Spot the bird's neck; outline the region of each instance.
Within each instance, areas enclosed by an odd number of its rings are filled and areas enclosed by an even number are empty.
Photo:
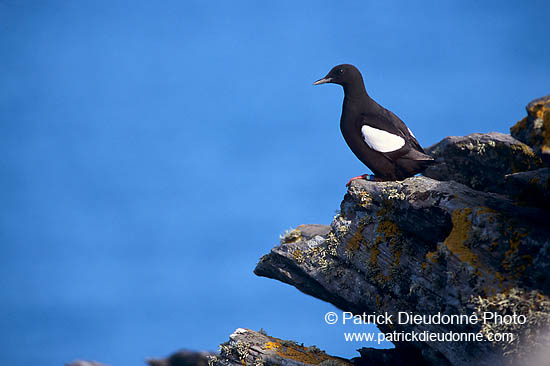
[[[354,83],[349,85],[347,84],[343,85],[344,90],[345,98],[351,101],[357,101],[370,100],[370,98],[366,91],[365,87],[363,82],[359,83]]]

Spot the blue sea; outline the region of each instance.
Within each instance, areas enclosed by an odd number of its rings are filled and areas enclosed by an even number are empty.
[[[259,258],[271,249],[285,230],[307,223],[329,224],[343,197],[348,178],[369,172],[347,148],[338,128],[343,91],[335,85],[311,86],[337,63],[354,63],[363,73],[369,95],[401,117],[425,147],[448,136],[491,131],[504,132],[524,115],[527,102],[548,93],[550,56],[547,40],[548,2],[430,2],[421,5],[404,1],[386,2],[281,1],[271,2],[0,0],[0,360],[7,365],[61,365],[74,359],[93,359],[117,366],[142,364],[145,357],[162,357],[182,348],[214,351],[237,328],[265,329],[270,335],[317,346],[336,356],[353,357],[360,346],[392,346],[344,342],[342,327],[326,325],[323,316],[334,307],[274,280],[256,277],[252,272]]]

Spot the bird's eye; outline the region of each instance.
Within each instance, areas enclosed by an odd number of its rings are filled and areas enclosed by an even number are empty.
[[[342,74],[344,73],[344,69],[339,69],[339,73]]]

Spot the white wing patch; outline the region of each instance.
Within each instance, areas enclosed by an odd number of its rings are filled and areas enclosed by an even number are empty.
[[[383,130],[378,129],[365,125],[361,129],[362,134],[365,141],[369,147],[379,152],[391,152],[397,150],[401,148],[405,145],[405,140],[401,137],[388,132]]]
[[[416,139],[416,138],[412,131],[407,127],[408,131],[412,137]]]

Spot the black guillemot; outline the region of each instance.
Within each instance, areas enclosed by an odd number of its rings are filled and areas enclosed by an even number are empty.
[[[364,163],[374,174],[373,178],[367,175],[352,178],[348,183],[355,179],[362,179],[391,181],[400,180],[413,176],[421,172],[430,165],[434,163],[434,159],[426,154],[411,131],[395,114],[381,106],[367,94],[361,73],[354,65],[343,64],[334,67],[325,77],[315,82],[314,85],[333,83],[341,85],[344,90],[344,98],[340,123],[340,129],[347,144],[360,161]]]

